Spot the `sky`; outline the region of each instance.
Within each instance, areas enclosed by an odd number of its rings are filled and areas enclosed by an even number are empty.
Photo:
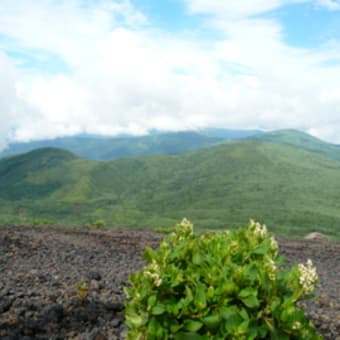
[[[164,131],[178,131],[211,127],[234,129],[257,129],[270,130],[292,128],[303,130],[317,137],[335,143],[340,143],[340,0],[244,0],[232,1],[210,0],[0,0],[0,150],[11,142],[36,140],[84,133],[104,135],[131,134],[142,135],[153,129]]]

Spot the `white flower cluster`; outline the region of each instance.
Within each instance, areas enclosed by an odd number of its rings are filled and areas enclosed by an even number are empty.
[[[148,266],[151,270],[155,272],[159,272],[160,270],[159,266],[155,260],[153,259],[151,263],[151,264],[148,265]]]
[[[155,260],[152,260],[151,264],[149,264],[147,269],[150,269],[145,271],[144,272],[144,276],[152,278],[154,281],[154,285],[157,287],[161,286],[162,280],[159,275],[160,270],[159,266]]]
[[[158,273],[153,273],[149,271],[144,271],[144,275],[145,277],[149,277],[152,278],[155,286],[158,287],[161,285],[162,281],[162,280],[159,275]]]
[[[276,254],[278,250],[278,244],[274,237],[273,236],[270,238],[271,244],[271,248],[275,253]]]
[[[301,323],[299,321],[295,321],[294,323],[293,321],[292,328],[294,330],[299,330],[301,327]]]
[[[187,218],[183,218],[181,222],[180,223],[176,225],[176,231],[171,233],[170,236],[170,240],[173,246],[174,245],[175,245],[182,241],[186,239],[190,236],[193,235],[193,225]]]
[[[190,235],[194,234],[193,233],[193,225],[187,218],[183,218],[180,224],[181,230],[182,231],[189,234]]]
[[[316,270],[316,269],[313,265],[312,261],[309,259],[307,260],[307,264],[305,267],[302,263],[298,265],[299,277],[299,282],[305,293],[309,293],[313,292],[314,288],[315,285],[318,280],[318,276]]]
[[[256,222],[255,221],[251,219],[250,222],[250,227],[254,228],[254,234],[257,236],[261,236],[259,237],[264,238],[267,234],[267,228],[265,224],[261,225],[260,223]]]
[[[274,261],[270,257],[266,257],[266,262],[265,267],[268,273],[269,278],[271,281],[275,281],[276,280],[277,266],[276,266]]]
[[[233,255],[237,254],[239,247],[239,246],[238,242],[233,240],[233,241],[230,242],[229,249],[231,250],[229,250],[232,255]]]

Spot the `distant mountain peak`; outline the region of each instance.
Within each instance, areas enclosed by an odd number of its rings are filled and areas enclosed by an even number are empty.
[[[291,129],[283,129],[274,131],[266,132],[252,136],[247,139],[251,140],[264,141],[288,145],[306,150],[312,152],[335,159],[340,160],[340,146],[326,142],[305,132],[299,130]]]
[[[43,148],[34,149],[25,154],[38,157],[48,157],[55,158],[55,157],[67,159],[73,159],[78,157],[75,154],[70,151],[61,148],[51,147],[41,147]],[[17,156],[18,157],[21,155]]]
[[[99,138],[95,136],[78,135],[65,137],[59,137],[54,139],[28,142],[29,143],[14,143],[9,145],[9,147],[0,154],[3,157],[11,155],[25,153],[35,149],[51,147],[68,150],[83,158],[95,160],[110,160],[119,158],[166,154],[179,154],[186,153],[203,148],[209,147],[227,140],[243,139],[260,131],[227,130],[225,129],[203,129],[201,130],[192,130],[176,132],[153,132],[145,136],[128,136],[106,137]]]

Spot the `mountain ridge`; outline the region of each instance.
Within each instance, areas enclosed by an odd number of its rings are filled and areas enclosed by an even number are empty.
[[[147,156],[139,158],[125,158],[104,162],[86,160],[67,154],[68,159],[50,163],[53,167],[43,167],[23,168],[14,168],[10,178],[1,176],[1,170],[10,162],[20,162],[25,155],[15,156],[0,160],[0,209],[1,223],[28,223],[34,219],[49,219],[61,224],[86,224],[101,219],[112,225],[136,227],[161,227],[170,226],[183,217],[188,217],[200,228],[221,228],[227,225],[235,226],[245,224],[250,217],[272,226],[274,232],[283,235],[293,234],[300,236],[311,231],[318,231],[336,238],[340,238],[340,205],[340,161],[330,157],[293,146],[267,141],[244,140],[221,144],[182,155],[173,155]],[[62,150],[43,149],[32,155],[38,156],[40,152],[47,154],[52,153],[51,158],[55,160],[56,153],[65,156]]]
[[[74,153],[83,158],[95,160],[109,160],[124,157],[136,157],[149,155],[166,154],[180,154],[221,143],[226,140],[242,139],[259,132],[258,130],[250,130],[252,131],[240,130],[210,129],[201,129],[203,130],[178,132],[172,133],[160,133],[153,132],[146,136],[136,137],[138,136],[103,137],[82,135],[73,137],[62,137],[54,139],[23,143],[18,143],[10,144],[7,149],[0,152],[0,157],[23,153],[39,148],[46,147],[54,147],[66,149]]]
[[[283,129],[274,131],[260,133],[249,137],[246,139],[253,140],[271,141],[274,142],[289,145],[302,148],[312,152],[318,153],[335,159],[340,160],[340,145],[329,143],[322,140],[318,138],[301,131],[293,129]]]

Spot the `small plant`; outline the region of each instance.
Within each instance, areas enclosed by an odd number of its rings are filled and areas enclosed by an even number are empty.
[[[91,226],[99,227],[97,228],[104,227],[105,227],[106,224],[105,221],[101,220],[97,220],[91,224],[93,225]]]
[[[41,224],[40,220],[35,219],[35,220],[32,221],[32,226],[34,226],[35,227],[40,225]]]
[[[130,287],[124,290],[128,298],[125,311],[126,323],[128,328],[127,339],[135,340],[150,339],[193,339],[197,340],[212,339],[250,340],[257,339],[302,339],[311,340],[322,339],[317,335],[314,325],[305,317],[304,312],[297,304],[299,300],[310,298],[318,279],[317,273],[309,259],[306,265],[300,264],[284,270],[279,268],[283,261],[278,255],[278,246],[276,240],[267,233],[266,226],[251,221],[248,227],[222,232],[194,234],[192,224],[185,218],[176,228],[175,232],[164,238],[157,250],[146,248],[144,258],[148,263],[141,272],[130,275]]]
[[[32,226],[34,227],[44,225],[50,225],[53,223],[50,220],[46,219],[41,220],[39,219],[34,219],[32,222]]]
[[[85,283],[83,283],[77,286],[77,296],[79,300],[83,303],[87,301],[88,297],[89,289],[87,284]]]

